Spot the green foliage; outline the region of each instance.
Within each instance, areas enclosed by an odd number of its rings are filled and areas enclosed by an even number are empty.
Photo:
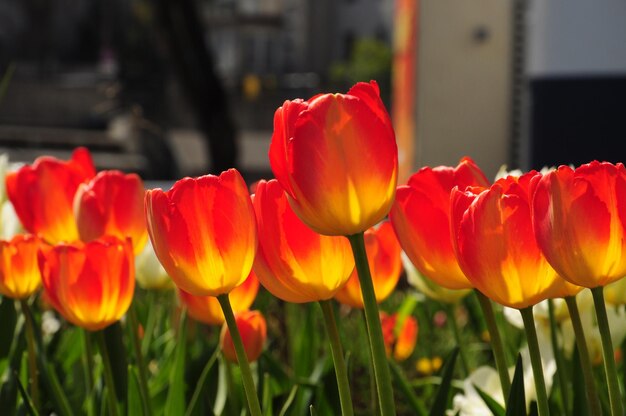
[[[441,373],[442,380],[435,397],[435,400],[430,410],[429,416],[444,416],[449,406],[451,386],[454,369],[459,351],[456,347],[450,354],[443,367]]]
[[[367,38],[363,38],[355,41],[351,51],[349,60],[346,62],[337,62],[331,65],[329,76],[331,83],[339,90],[344,90],[349,87],[360,81],[367,82],[371,80],[377,80],[381,88],[381,92],[388,97],[391,84],[391,74],[392,52],[389,45],[379,40]]]
[[[512,381],[510,394],[507,400],[506,411],[506,416],[526,416],[526,404],[524,382],[524,375],[522,359],[521,355],[518,355],[514,376]]]

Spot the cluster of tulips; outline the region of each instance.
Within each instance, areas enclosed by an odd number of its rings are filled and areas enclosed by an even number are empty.
[[[40,357],[42,340],[31,310],[33,296],[43,285],[42,300],[70,323],[88,331],[98,343],[107,395],[102,404],[109,414],[118,415],[126,399],[116,384],[111,345],[105,333],[125,316],[131,328],[143,415],[154,413],[140,346],[143,328],[132,305],[135,288],[135,257],[152,248],[163,268],[178,289],[180,304],[194,320],[211,325],[223,325],[220,341],[223,357],[237,364],[251,415],[263,414],[250,364],[262,354],[269,327],[262,312],[249,310],[261,285],[277,299],[291,303],[319,302],[332,354],[341,413],[354,415],[351,385],[332,299],[364,311],[366,331],[378,410],[383,415],[395,414],[396,403],[390,370],[399,371],[387,357],[403,360],[412,354],[418,326],[411,314],[386,315],[377,306],[394,291],[402,271],[401,250],[434,290],[449,291],[456,301],[473,289],[478,298],[487,326],[504,399],[513,396],[506,357],[491,301],[521,311],[536,385],[537,411],[542,416],[550,413],[532,307],[545,299],[565,298],[573,323],[591,414],[602,414],[575,296],[586,287],[592,291],[601,336],[611,415],[623,415],[622,401],[602,288],[626,275],[626,170],[619,164],[593,162],[575,169],[565,166],[543,174],[534,171],[518,176],[506,176],[491,184],[472,160],[464,157],[456,167],[421,168],[405,185],[397,186],[398,152],[390,119],[380,99],[376,82],[356,84],[347,94],[322,94],[307,100],[288,101],[276,111],[269,157],[275,179],[254,183],[251,193],[238,171],[231,169],[220,174],[178,180],[170,190],[147,190],[137,175],[111,171],[96,173],[87,149],[77,149],[69,162],[45,156],[6,175],[6,194],[26,232],[0,243],[0,295],[15,299],[25,317],[28,352],[28,392],[23,391],[23,400],[34,413],[40,405],[38,379],[51,371]],[[62,397],[55,404],[57,413],[68,413]],[[411,387],[403,383],[403,392],[412,401]]]

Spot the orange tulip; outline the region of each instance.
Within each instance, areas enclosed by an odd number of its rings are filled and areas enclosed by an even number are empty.
[[[450,194],[455,185],[464,190],[467,186],[489,186],[489,182],[476,164],[470,158],[463,158],[456,168],[441,166],[435,168],[425,167],[421,169],[410,178],[407,185],[398,187],[396,198],[389,215],[400,244],[420,273],[442,287],[449,289],[465,289],[474,287],[467,279],[458,264],[454,251],[450,234]]]
[[[242,339],[243,345],[249,362],[256,361],[262,353],[264,344],[267,337],[266,321],[260,311],[245,311],[235,315],[235,320]],[[233,363],[238,363],[234,346],[228,326],[223,324],[220,340],[221,349],[224,356],[227,360]]]
[[[38,265],[38,251],[41,245],[40,239],[32,235],[17,235],[9,241],[0,241],[0,294],[15,299],[22,299],[26,298],[35,292],[39,287],[41,283],[41,275]]]
[[[416,319],[412,316],[406,316],[399,331],[396,327],[397,323],[398,314],[388,315],[381,311],[380,316],[384,341],[388,356],[392,356],[397,361],[402,361],[410,357],[414,350],[417,341],[418,329],[418,324]]]
[[[145,208],[149,235],[157,257],[176,285],[187,292],[199,296],[216,296],[227,293],[242,283],[250,273],[257,246],[257,235],[254,211],[246,185],[239,172],[234,169],[230,169],[219,176],[208,175],[197,178],[185,178],[176,182],[168,192],[157,189],[146,191]]]
[[[366,231],[364,235],[367,255],[377,302],[380,303],[389,296],[397,285],[402,270],[401,255],[401,249],[397,240],[390,222],[385,221],[377,227],[373,227]],[[335,295],[336,300],[351,307],[364,309],[363,301],[360,284],[356,269],[355,269],[347,282]]]
[[[71,323],[92,331],[102,329],[117,321],[125,314],[131,303],[135,285],[132,243],[128,240],[123,241],[113,237],[106,237],[86,243],[79,242],[42,248],[39,253],[39,265],[47,299],[54,308]]]
[[[179,289],[179,296],[181,300],[185,305],[190,316],[200,322],[210,325],[219,325],[223,324],[225,320],[223,312],[217,298],[210,296],[196,296]],[[259,286],[259,282],[253,271],[241,285],[236,287],[229,293],[229,297],[233,311],[236,314],[248,310],[254,301],[258,292]]]
[[[273,133],[269,154],[272,171],[289,196],[292,208],[307,225],[318,233],[326,235],[352,235],[362,232],[380,222],[388,213],[394,198],[397,180],[398,163],[396,142],[390,119],[380,98],[377,84],[373,81],[369,83],[358,83],[346,94],[320,94],[306,101],[301,100],[287,101],[275,112]]]
[[[538,243],[549,262],[564,278],[573,283],[584,287],[593,288],[605,285],[626,276],[626,170],[621,163],[614,165],[610,163],[593,161],[574,170],[566,166],[562,166],[556,171],[549,173],[536,182],[534,196],[532,205],[535,231]]]
[[[74,210],[80,238],[84,241],[90,241],[106,235],[113,235],[121,239],[131,238],[135,254],[140,253],[146,243],[148,237],[143,204],[144,194],[143,181],[135,174],[124,174],[119,171],[102,171],[88,183],[81,184],[76,193],[74,201]]]
[[[285,301],[299,303],[330,299],[347,280],[354,269],[354,261],[348,240],[344,237],[320,235],[311,230],[295,215],[288,202],[284,191],[275,179],[268,182],[262,181],[258,184],[253,200],[254,207],[257,217],[259,233],[259,249],[254,265],[254,269],[262,285],[275,296]]]
[[[79,148],[74,151],[71,159],[66,162],[47,156],[38,158],[33,165],[27,165],[15,172],[8,173],[6,177],[6,188],[8,197],[15,209],[17,215],[26,230],[41,237],[49,243],[54,244],[64,241],[69,242],[78,240],[79,236],[73,213],[73,202],[76,191],[80,184],[89,180],[96,174],[90,154],[86,148]]]
[[[482,293],[496,302],[506,306],[521,309],[531,306],[545,299],[574,295],[583,288],[571,284],[560,278],[544,257],[536,242],[532,227],[530,208],[530,181],[541,174],[533,171],[518,178],[510,176],[499,180],[488,189],[476,188],[467,188],[464,192],[457,189],[452,191],[451,225],[459,264],[472,284]]]

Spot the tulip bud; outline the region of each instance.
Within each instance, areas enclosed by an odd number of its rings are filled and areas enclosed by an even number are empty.
[[[267,336],[266,323],[265,319],[259,311],[246,311],[235,316],[235,320],[239,331],[247,358],[249,362],[256,361],[262,353],[263,347]],[[224,324],[221,334],[220,341],[221,349],[224,356],[227,360],[234,363],[238,362],[232,338],[228,326]]]

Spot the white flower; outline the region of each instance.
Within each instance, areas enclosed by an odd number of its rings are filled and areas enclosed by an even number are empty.
[[[453,399],[454,410],[451,414],[457,414],[461,416],[474,416],[491,414],[487,406],[474,387],[476,386],[504,407],[505,405],[499,377],[496,370],[491,367],[478,367],[464,382],[464,393],[455,395]],[[547,317],[547,304],[534,306],[535,321],[545,383],[548,395],[552,385],[552,381],[556,371],[556,364],[551,343],[549,321]],[[526,346],[520,351],[522,359],[526,404],[528,409],[531,402],[537,398],[531,362],[528,347]],[[504,314],[507,320],[520,329],[524,327],[519,310],[504,307]],[[512,380],[515,369],[514,365],[508,369]],[[544,320],[541,315],[546,316]]]
[[[467,289],[453,290],[442,287],[422,275],[414,266],[404,251],[401,254],[402,263],[407,275],[407,282],[429,298],[446,303],[455,303],[457,302],[470,293],[471,289]]]
[[[174,287],[170,277],[160,263],[157,258],[150,240],[149,239],[141,253],[138,254],[135,259],[136,273],[136,281],[143,289],[170,289]]]

